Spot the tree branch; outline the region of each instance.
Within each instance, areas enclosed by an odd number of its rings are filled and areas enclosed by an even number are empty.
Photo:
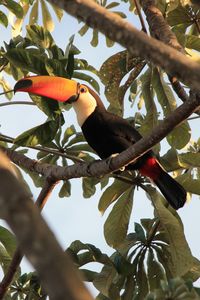
[[[23,256],[19,247],[17,247],[14,254],[7,271],[2,280],[0,284],[0,300],[3,299],[9,287],[12,282],[16,272],[22,260]],[[46,203],[51,193],[57,182],[53,182],[47,178],[41,191],[35,203],[36,207],[37,205],[40,211],[41,211]]]
[[[100,6],[91,0],[47,0],[50,2],[60,7],[73,16],[81,20],[91,27],[97,29],[112,40],[117,42],[126,48],[131,54],[145,59],[164,69],[167,73],[177,77],[186,84],[195,89],[199,90],[199,83],[200,65],[188,58],[171,47],[153,38],[149,37],[143,32],[138,30],[125,20],[113,13]]]
[[[140,0],[140,2],[144,11],[145,12],[150,29],[152,35],[157,39],[179,51],[184,53],[184,51],[182,47],[179,43],[177,39],[175,34],[171,31],[170,26],[168,25],[161,12],[157,7],[155,3],[155,0]]]
[[[17,237],[20,247],[36,270],[41,280],[42,284],[47,292],[51,300],[91,300],[93,299],[83,284],[78,273],[73,264],[70,258],[61,248],[50,230],[42,218],[38,209],[36,208],[29,195],[23,188],[14,175],[10,171],[11,167],[7,158],[1,152],[0,157],[0,179],[1,183],[0,188],[0,217],[5,219]]]
[[[40,174],[49,178],[52,180],[67,180],[72,178],[89,177],[97,177],[102,176],[117,170],[126,165],[134,161],[145,153],[164,138],[168,134],[179,124],[191,115],[200,105],[200,95],[192,92],[187,102],[184,103],[175,110],[166,118],[158,123],[160,124],[154,128],[149,136],[143,138],[133,145],[115,157],[111,157],[107,159],[103,160],[99,160],[88,163],[77,163],[74,165],[66,167],[56,166],[49,164],[44,164],[31,159],[22,154],[17,152],[10,149],[7,149],[1,146],[0,149],[2,149],[14,163],[33,172]]]

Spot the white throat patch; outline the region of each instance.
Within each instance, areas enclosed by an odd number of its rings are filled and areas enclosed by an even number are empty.
[[[88,92],[84,93],[81,93],[79,96],[78,100],[72,103],[72,105],[76,113],[77,118],[79,126],[81,127],[89,116],[93,113],[97,105],[97,103],[94,97]]]

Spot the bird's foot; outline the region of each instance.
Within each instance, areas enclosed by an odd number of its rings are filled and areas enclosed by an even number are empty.
[[[119,155],[119,153],[115,153],[111,155],[110,158],[111,159]],[[124,166],[119,169],[122,173],[124,171],[126,167]]]

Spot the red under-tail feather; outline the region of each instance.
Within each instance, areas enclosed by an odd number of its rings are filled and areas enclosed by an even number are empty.
[[[147,176],[152,179],[155,184],[157,185],[161,192],[169,203],[174,209],[178,209],[182,207],[185,203],[186,202],[187,194],[184,188],[174,179],[166,172],[163,169],[154,157],[153,157],[146,159],[145,163],[139,170],[142,175]]]

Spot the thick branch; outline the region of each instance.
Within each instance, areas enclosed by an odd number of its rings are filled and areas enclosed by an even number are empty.
[[[23,255],[21,252],[19,247],[17,247],[11,261],[7,271],[2,280],[0,284],[0,299],[3,299],[7,290],[12,282],[16,272],[20,264],[23,257]],[[56,184],[56,182],[51,182],[51,180],[46,179],[46,180],[42,189],[35,203],[35,205],[37,205],[40,211],[42,210],[48,199],[52,191]]]
[[[37,209],[27,193],[23,188],[16,178],[5,165],[4,161],[8,161],[1,152],[0,163],[0,217],[6,220],[6,221],[16,235],[21,248],[38,273],[42,283],[51,300],[92,300],[92,298],[84,286],[69,256],[61,249],[54,236],[42,218],[38,209]]]
[[[177,77],[186,84],[193,88],[199,89],[199,83],[200,65],[185,56],[174,49],[155,39],[148,37],[145,33],[138,30],[125,20],[121,18],[117,15],[108,11],[91,0],[47,0],[50,2],[60,7],[70,14],[83,21],[89,26],[97,29],[112,40],[117,42],[126,48],[132,54],[148,60],[164,69],[167,73]]]
[[[117,170],[131,162],[135,161],[138,157],[142,155],[163,139],[175,127],[191,115],[200,105],[200,96],[193,93],[190,97],[187,102],[184,103],[179,107],[164,120],[160,121],[159,125],[154,128],[152,132],[149,136],[143,138],[136,143],[132,146],[115,157],[109,158],[105,160],[99,161],[95,161],[91,163],[78,163],[74,165],[66,167],[57,166],[53,166],[49,164],[44,164],[31,159],[20,153],[16,152],[12,150],[1,147],[1,148],[9,157],[13,162],[22,167],[52,179],[53,180],[67,180],[72,178],[87,177],[98,177],[112,172]]]

